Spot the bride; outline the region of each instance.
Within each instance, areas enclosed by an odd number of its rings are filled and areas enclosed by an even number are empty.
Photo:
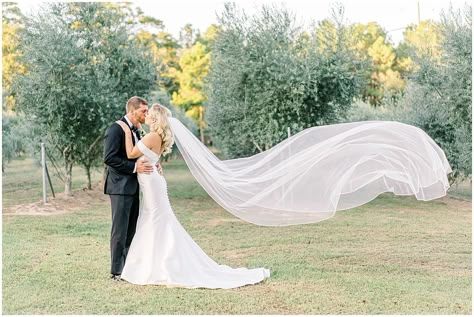
[[[140,189],[143,194],[135,235],[132,241],[122,273],[121,278],[133,284],[155,284],[193,288],[234,288],[249,284],[254,284],[260,282],[270,275],[269,270],[262,268],[249,269],[243,268],[234,269],[225,265],[220,265],[213,261],[194,241],[177,220],[170,205],[165,178],[158,173],[155,167],[154,173],[149,174],[139,173],[138,178]],[[168,119],[171,115],[170,111],[162,105],[153,104],[146,117],[145,122],[150,128],[150,132],[133,148],[130,129],[123,121],[117,121],[122,127],[126,134],[126,146],[128,158],[145,157],[153,167],[161,156],[171,152],[171,148],[174,142]]]
[[[144,157],[154,165],[162,154],[170,153],[172,144],[176,142],[181,154],[194,177],[212,198],[225,209],[245,221],[264,226],[282,226],[318,222],[334,216],[337,211],[353,208],[368,202],[384,192],[391,192],[397,195],[415,195],[418,200],[432,200],[446,195],[449,185],[447,174],[451,173],[451,168],[442,149],[422,130],[413,126],[393,121],[369,121],[337,124],[308,128],[290,137],[268,150],[249,157],[221,161],[162,105],[154,104],[147,115],[145,123],[150,126],[150,132],[133,148],[130,130],[123,122],[118,121],[126,134],[126,147],[129,158]],[[122,274],[123,279],[136,284],[160,284],[172,286],[215,288],[232,288],[260,282],[270,275],[270,271],[264,268],[247,269],[241,268],[234,269],[216,263],[206,255],[187,233],[173,214],[168,198],[165,179],[155,171],[151,175],[137,174],[143,197],[135,236],[132,242]]]

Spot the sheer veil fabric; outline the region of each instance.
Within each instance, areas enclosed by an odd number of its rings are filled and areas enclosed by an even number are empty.
[[[230,213],[250,223],[265,226],[282,226],[318,222],[332,217],[336,211],[353,208],[366,203],[385,192],[391,192],[397,195],[415,195],[418,200],[431,200],[444,196],[449,186],[447,175],[451,172],[451,168],[442,149],[422,130],[414,126],[392,121],[370,121],[338,124],[309,128],[285,140],[267,151],[249,157],[229,160],[220,160],[177,119],[169,118],[175,141],[191,172],[200,184],[214,200]]]

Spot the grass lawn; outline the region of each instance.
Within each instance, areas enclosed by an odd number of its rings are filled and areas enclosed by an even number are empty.
[[[3,211],[3,314],[374,314],[472,314],[471,229],[471,184],[460,186],[444,199],[422,203],[411,197],[398,197],[385,193],[366,205],[340,213],[328,220],[317,224],[282,227],[260,227],[240,221],[214,203],[192,177],[183,161],[175,160],[164,166],[172,205],[181,223],[201,247],[217,262],[235,267],[266,267],[271,269],[271,277],[261,284],[230,290],[217,290],[168,288],[161,286],[136,286],[125,282],[119,283],[109,280],[109,238],[111,222],[109,199],[90,201],[89,205],[63,213],[47,215],[21,215]],[[3,207],[41,200],[41,177],[29,160],[12,162],[3,178]],[[79,168],[74,174],[74,188],[81,188],[85,180]],[[101,179],[101,171],[95,171],[95,182]],[[101,195],[101,188],[97,187],[95,193]]]
[[[15,160],[8,164],[6,168],[6,174],[3,175],[2,186],[2,190],[3,198],[2,203],[4,207],[23,203],[34,202],[42,199],[42,171],[40,163],[32,159],[24,159],[22,160]],[[74,166],[72,172],[72,177],[73,181],[72,186],[73,190],[86,187],[87,178],[83,169],[78,166]],[[64,192],[64,184],[54,173],[54,169],[52,165],[48,163],[48,168],[55,193]],[[103,169],[96,168],[92,173],[91,178],[93,183],[102,179],[102,175]],[[52,198],[51,191],[47,182],[48,200]]]

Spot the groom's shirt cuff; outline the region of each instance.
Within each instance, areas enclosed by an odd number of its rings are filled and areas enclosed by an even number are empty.
[[[133,173],[136,173],[137,168],[137,164],[136,162],[134,168]]]

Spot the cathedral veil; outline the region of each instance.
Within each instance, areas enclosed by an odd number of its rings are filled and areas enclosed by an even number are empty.
[[[193,176],[213,199],[230,213],[250,223],[265,226],[282,226],[317,222],[330,218],[339,210],[349,209],[366,203],[385,192],[391,192],[397,195],[415,195],[418,200],[430,200],[444,196],[449,186],[447,175],[452,171],[442,149],[422,130],[413,126],[393,121],[372,121],[337,124],[310,128],[292,136],[267,151],[246,158],[220,160],[178,120],[170,116],[169,120],[175,141]]]

